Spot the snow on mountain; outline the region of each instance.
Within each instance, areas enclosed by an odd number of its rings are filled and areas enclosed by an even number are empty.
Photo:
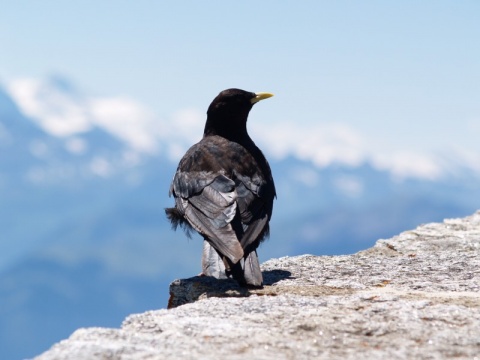
[[[114,137],[136,152],[153,155],[161,153],[176,162],[189,146],[200,139],[204,125],[206,104],[204,110],[188,109],[181,110],[167,118],[161,119],[150,110],[134,99],[125,96],[107,97],[94,97],[83,94],[65,79],[57,76],[46,80],[30,79],[20,79],[10,82],[7,89],[23,113],[33,120],[45,131],[59,138],[75,137],[88,132],[93,128],[101,129]],[[310,162],[320,169],[336,163],[354,167],[364,163],[370,163],[375,169],[389,171],[396,179],[415,178],[436,180],[449,175],[460,168],[469,170],[480,175],[479,155],[468,151],[459,146],[436,153],[409,152],[407,144],[404,150],[394,152],[372,147],[371,141],[347,124],[335,123],[302,124],[294,121],[270,123],[252,122],[250,125],[252,136],[255,140],[269,156],[281,160],[289,156]],[[85,145],[82,141],[70,140],[66,147],[72,151],[81,152]]]
[[[178,148],[199,139],[203,128],[203,116],[193,110],[183,110],[166,120],[158,119],[147,108],[137,101],[125,96],[109,97],[91,97],[83,95],[63,78],[54,77],[45,81],[34,79],[20,79],[11,82],[8,87],[10,93],[24,113],[34,121],[44,130],[52,135],[63,138],[87,133],[93,128],[101,129],[121,141],[135,151],[148,154],[153,154],[163,151],[169,154],[177,155]]]
[[[0,153],[0,174],[3,173],[3,178],[11,178],[11,181],[28,181],[38,183],[63,183],[67,180],[74,182],[91,176],[107,177],[113,174],[135,166],[141,162],[140,153],[144,144],[140,140],[132,144],[127,142],[120,136],[113,136],[109,128],[105,126],[106,118],[114,115],[102,114],[94,118],[85,107],[86,100],[65,81],[56,78],[45,83],[39,83],[32,80],[20,80],[10,85],[8,90],[14,95],[15,101],[5,92],[0,92],[0,146],[5,150]],[[133,114],[125,110],[133,107],[126,102],[118,111],[123,111],[125,117]],[[103,113],[97,110],[95,105],[92,111]],[[93,118],[101,120],[93,122]]]

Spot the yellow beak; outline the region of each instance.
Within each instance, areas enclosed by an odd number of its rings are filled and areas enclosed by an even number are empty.
[[[260,101],[271,97],[275,95],[274,94],[265,92],[258,92],[255,97],[251,99],[251,103],[254,104]]]

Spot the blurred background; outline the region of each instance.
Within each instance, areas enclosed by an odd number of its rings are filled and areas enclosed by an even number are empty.
[[[278,194],[273,213],[271,237],[259,250],[260,260],[308,253],[319,255],[348,254],[373,246],[377,239],[390,237],[423,223],[469,215],[480,207],[480,21],[479,1],[323,1],[281,2],[272,0],[233,2],[90,1],[77,2],[5,0],[0,13],[0,359],[32,358],[83,326],[119,327],[127,314],[166,307],[170,281],[200,273],[201,240],[172,232],[162,209],[173,204],[167,192],[177,164],[186,149],[201,138],[208,105],[221,90],[232,87],[275,93],[274,97],[255,106],[249,118],[249,131],[271,163]]]

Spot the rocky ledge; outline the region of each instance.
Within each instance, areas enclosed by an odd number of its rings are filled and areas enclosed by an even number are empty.
[[[232,280],[223,281],[202,277],[174,281],[170,288],[169,310],[158,310],[128,316],[120,329],[92,328],[80,329],[38,357],[39,360],[62,359],[281,359],[464,359],[480,359],[480,211],[464,219],[449,219],[441,223],[426,224],[387,240],[379,240],[373,248],[352,255],[338,256],[316,256],[308,255],[275,259],[265,262],[262,267],[266,284],[263,289],[250,290],[239,288]]]

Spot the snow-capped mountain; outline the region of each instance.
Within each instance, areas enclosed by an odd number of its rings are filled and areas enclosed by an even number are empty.
[[[32,357],[80,326],[118,326],[127,314],[166,306],[168,283],[176,278],[194,275],[200,271],[200,239],[187,240],[183,233],[173,233],[163,215],[163,208],[173,203],[168,197],[169,184],[179,158],[188,146],[200,138],[204,117],[196,110],[183,110],[162,122],[137,102],[126,98],[93,98],[80,93],[67,81],[58,77],[47,81],[21,80],[0,91],[0,296],[0,358]],[[298,148],[287,142],[280,147],[271,133],[262,139],[262,128],[258,127],[252,132],[270,159],[278,194],[273,216],[271,238],[258,250],[262,261],[274,257],[307,253],[322,254],[351,253],[371,246],[379,238],[388,237],[424,222],[439,221],[446,217],[465,216],[479,208],[480,190],[477,173],[470,167],[459,167],[453,175],[431,177],[436,171],[425,170],[426,177],[398,177],[398,170],[382,169],[355,153],[356,137],[341,128],[334,131],[341,145],[329,142],[324,149],[349,148],[339,156],[321,158],[312,148],[314,140],[307,136],[306,146]]]

